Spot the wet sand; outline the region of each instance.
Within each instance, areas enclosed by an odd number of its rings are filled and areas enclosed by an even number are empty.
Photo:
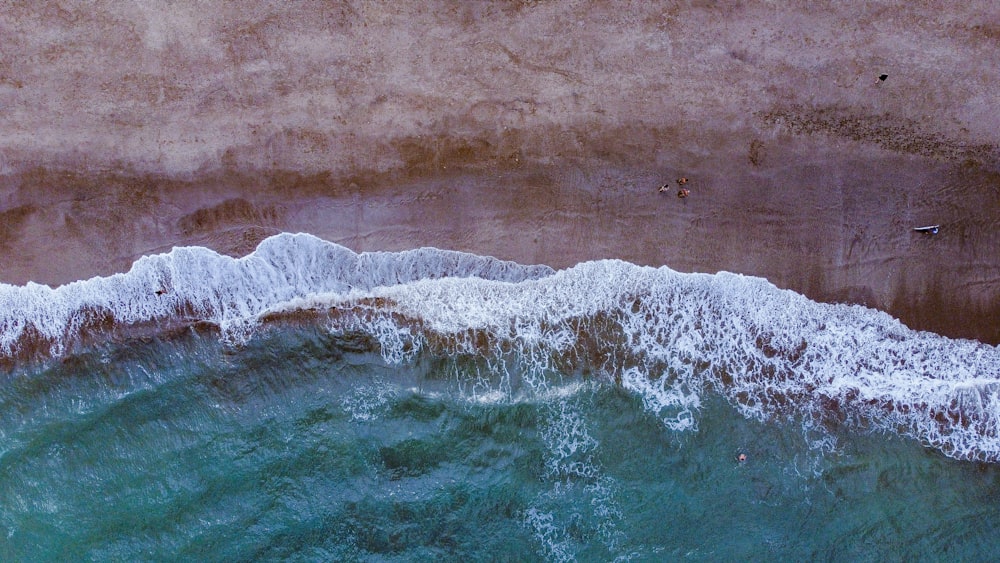
[[[993,93],[1000,87],[1000,9],[987,2],[963,5],[929,2],[840,6],[817,11],[813,4],[785,2],[721,10],[702,3],[496,2],[294,4],[254,2],[214,9],[182,2],[167,9],[119,7],[11,8],[0,16],[5,38],[0,74],[0,282],[57,284],[126,270],[138,256],[193,243],[240,256],[269,234],[302,230],[360,251],[436,246],[563,268],[588,259],[613,258],[689,271],[755,274],[821,301],[861,303],[886,310],[912,327],[1000,343],[1000,108]],[[688,177],[691,196],[682,200],[674,195],[678,177]],[[938,235],[913,233],[913,226],[941,224]]]

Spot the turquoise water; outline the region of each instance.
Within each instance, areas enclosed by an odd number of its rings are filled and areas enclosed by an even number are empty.
[[[820,304],[756,278],[730,274],[686,274],[619,261],[586,262],[562,271],[435,249],[361,254],[311,236],[282,234],[263,241],[253,254],[237,260],[195,246],[141,259],[126,273],[61,286],[0,286],[0,560],[9,561],[84,560],[522,561],[807,560],[984,560],[996,552],[1000,482],[1000,347],[910,330],[884,313],[856,306]]]
[[[823,450],[800,424],[749,421],[719,396],[704,396],[697,431],[672,431],[644,407],[642,398],[601,375],[548,373],[547,392],[521,396],[516,386],[494,398],[472,393],[471,380],[488,389],[481,360],[420,355],[402,364],[387,364],[370,338],[339,335],[308,325],[271,327],[242,347],[224,346],[214,333],[192,331],[169,338],[104,344],[77,355],[11,371],[0,388],[0,553],[4,560],[430,560],[711,560],[745,558],[828,559],[983,559],[993,553],[1000,516],[1000,473],[994,465],[953,460],[910,439],[829,426],[837,448]]]

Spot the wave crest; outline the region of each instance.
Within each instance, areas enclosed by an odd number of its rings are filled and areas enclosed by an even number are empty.
[[[54,288],[33,283],[22,286],[0,285],[0,354],[17,357],[40,347],[57,356],[76,341],[84,330],[111,324],[128,326],[159,322],[180,323],[208,322],[218,326],[226,339],[238,340],[247,336],[265,310],[290,299],[323,293],[345,294],[387,285],[411,283],[415,280],[475,276],[496,280],[515,282],[552,274],[547,266],[527,266],[472,254],[427,248],[395,253],[377,252],[358,254],[342,246],[305,234],[280,234],[262,241],[253,253],[237,260],[200,247],[179,247],[166,254],[144,257],[136,261],[127,273],[89,279]]]
[[[360,297],[317,297],[284,305],[284,311],[304,308],[366,311],[370,319],[392,320],[402,330],[422,335],[418,342],[432,347],[435,354],[469,354],[485,357],[511,357],[528,372],[520,376],[530,383],[543,382],[546,371],[563,374],[600,372],[641,396],[646,407],[674,430],[696,429],[701,395],[717,391],[745,416],[761,420],[799,421],[809,429],[843,425],[859,430],[897,432],[910,436],[955,458],[1000,461],[1000,349],[980,343],[913,331],[886,314],[859,306],[821,304],[757,278],[725,273],[713,275],[677,273],[665,267],[656,269],[610,260],[582,264],[546,277],[514,284],[477,279],[424,280],[403,286],[379,288]]]
[[[219,326],[225,339],[244,339],[263,318],[310,311],[327,316],[331,330],[364,334],[378,344],[387,362],[406,362],[422,351],[447,357],[473,357],[490,371],[485,387],[513,389],[512,377],[534,392],[546,390],[552,378],[587,377],[615,382],[641,397],[645,407],[673,431],[695,430],[704,393],[718,393],[745,416],[762,420],[797,421],[809,430],[842,425],[861,431],[899,432],[956,458],[1000,462],[1000,348],[911,330],[888,315],[859,306],[821,304],[757,278],[731,274],[685,274],[612,260],[583,263],[561,272],[457,252],[425,249],[396,253],[358,253],[308,235],[281,235],[263,241],[253,254],[236,260],[202,248],[178,248],[167,254],[142,258],[125,274],[87,280],[56,288],[32,284],[22,287],[0,286],[0,351],[11,357],[39,343],[58,355],[90,327],[207,321]]]

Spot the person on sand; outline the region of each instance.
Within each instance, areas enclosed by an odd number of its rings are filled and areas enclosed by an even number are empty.
[[[691,192],[687,189],[683,188],[678,191],[677,196],[679,198],[683,199],[688,197],[690,193]]]
[[[677,181],[679,185],[684,185],[688,183],[688,179],[686,177],[682,177],[677,180]]]
[[[659,193],[663,193],[669,190],[669,184],[664,184],[658,189]]]

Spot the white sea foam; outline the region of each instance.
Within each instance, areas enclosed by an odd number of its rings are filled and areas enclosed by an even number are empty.
[[[213,322],[230,338],[241,338],[268,312],[333,309],[357,317],[348,324],[379,341],[386,362],[406,362],[422,349],[449,355],[474,354],[499,372],[516,363],[526,387],[545,393],[553,374],[598,373],[640,395],[647,409],[675,431],[696,430],[701,399],[707,391],[721,394],[745,416],[763,420],[797,420],[819,444],[828,444],[821,429],[835,423],[863,430],[902,432],[957,458],[1000,461],[1000,351],[997,347],[910,330],[886,314],[856,306],[819,304],[757,278],[731,274],[685,274],[612,260],[584,263],[560,272],[466,254],[429,249],[398,253],[357,253],[307,235],[281,235],[264,241],[252,255],[236,260],[199,248],[179,248],[167,254],[139,259],[129,273],[53,288],[32,284],[22,287],[0,286],[0,351],[13,355],[29,338],[40,338],[57,352],[84,327],[105,317],[122,324],[176,320]]]
[[[825,449],[832,442],[814,430],[834,423],[862,429],[903,432],[956,458],[1000,461],[1000,351],[996,347],[911,330],[884,313],[857,306],[820,304],[756,278],[730,274],[681,274],[665,268],[654,269],[617,261],[585,263],[540,279],[513,284],[477,279],[440,279],[372,290],[364,296],[380,298],[388,311],[453,344],[449,352],[471,350],[477,341],[491,343],[482,353],[508,353],[537,373],[591,359],[595,366],[641,396],[647,408],[674,430],[696,429],[701,395],[709,390],[721,393],[745,416],[762,420],[799,420]],[[296,302],[295,307],[345,307],[358,300],[357,296]]]
[[[575,561],[572,544],[565,528],[557,524],[552,513],[543,511],[533,507],[526,511],[524,518],[526,525],[530,528],[541,547],[540,554],[547,560],[561,562]]]
[[[238,340],[247,336],[264,311],[278,303],[321,293],[336,294],[369,290],[375,287],[452,276],[460,277],[477,276],[495,280],[518,281],[550,274],[553,270],[544,266],[524,266],[487,257],[428,248],[396,253],[377,252],[357,254],[341,246],[304,234],[281,234],[263,241],[253,253],[237,260],[200,247],[177,248],[166,254],[144,257],[134,263],[129,272],[71,283],[57,288],[31,283],[24,286],[0,285],[0,353],[16,355],[29,337],[41,338],[55,355],[62,353],[66,344],[73,342],[82,329],[106,319],[123,326],[166,320],[205,321],[218,325],[226,338]]]
[[[583,546],[576,543],[567,528],[575,528],[578,534],[596,538],[611,553],[616,552],[626,537],[618,526],[624,514],[617,499],[618,487],[614,478],[606,474],[595,455],[600,443],[589,432],[588,423],[577,403],[581,395],[571,395],[548,401],[546,420],[542,427],[541,436],[546,446],[546,480],[551,482],[552,488],[540,493],[525,514],[525,523],[531,530],[540,547],[540,554],[548,559],[573,560],[573,554]],[[567,515],[565,510],[557,510],[567,504],[568,499],[576,499],[589,496],[590,514],[583,514],[576,510]]]
[[[375,383],[360,385],[353,388],[351,392],[342,397],[342,405],[353,421],[371,421],[377,419],[392,400],[398,396],[399,390],[393,385],[381,381]]]

